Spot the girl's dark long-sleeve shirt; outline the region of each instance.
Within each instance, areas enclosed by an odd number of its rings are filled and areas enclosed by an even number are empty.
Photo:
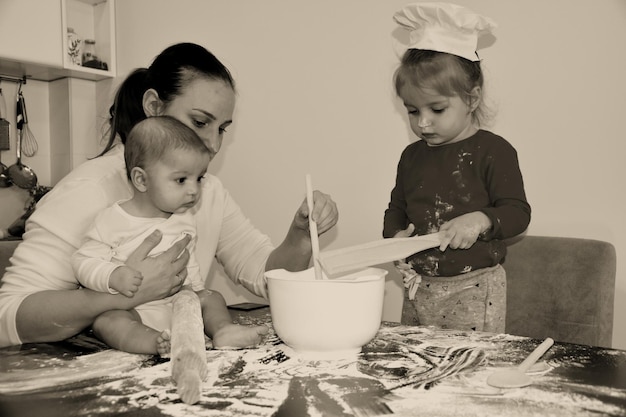
[[[527,201],[516,151],[505,139],[486,130],[479,130],[476,134],[462,141],[432,148],[421,140],[411,144],[403,152],[398,165],[396,181],[388,208],[385,212],[383,237],[392,237],[411,223],[415,226],[416,234],[423,235],[437,232],[442,224],[460,215],[480,210],[489,217],[493,227],[486,233],[469,249],[447,249],[443,253],[437,248],[424,251],[413,255],[407,260],[419,274],[430,276],[452,276],[501,263],[506,253],[506,245],[502,240],[522,233],[529,226],[531,209]]]

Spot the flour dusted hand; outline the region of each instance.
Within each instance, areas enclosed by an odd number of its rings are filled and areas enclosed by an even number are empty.
[[[453,249],[468,249],[475,243],[480,235],[491,227],[491,222],[485,214],[477,211],[459,216],[445,223],[440,227],[440,231],[443,232],[440,250],[444,251],[448,246]]]
[[[411,237],[413,234],[415,230],[415,226],[413,224],[409,224],[407,228],[403,230],[398,231],[393,237],[396,238]]]

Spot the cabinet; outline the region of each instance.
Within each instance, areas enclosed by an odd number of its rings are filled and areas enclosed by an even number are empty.
[[[1,0],[0,6],[0,74],[21,78],[25,77],[43,81],[50,81],[67,77],[79,78],[94,81],[115,77],[116,62],[115,37],[115,0]],[[106,69],[92,68],[72,63],[68,53],[67,28],[73,28],[81,39],[95,39],[95,53],[99,61],[106,62]]]

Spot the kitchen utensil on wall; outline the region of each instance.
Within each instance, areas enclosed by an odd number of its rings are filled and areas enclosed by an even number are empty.
[[[2,93],[2,89],[0,87],[0,188],[6,188],[12,185],[6,174],[7,166],[1,162],[1,152],[10,149],[10,123],[5,117],[7,113],[6,107],[6,103],[4,97]]]
[[[2,88],[0,88],[0,151],[5,151],[10,149],[10,122],[6,119],[7,115],[6,101],[5,100],[2,92]]]
[[[36,187],[38,181],[36,175],[32,169],[21,163],[21,149],[22,131],[18,130],[16,149],[17,162],[7,169],[7,175],[11,182],[21,188],[30,190]]]
[[[34,156],[38,149],[38,144],[29,126],[25,102],[20,86],[18,94],[16,116],[17,114],[17,125],[18,133],[22,135],[21,141],[22,151],[25,156],[30,157]]]
[[[12,184],[7,175],[7,166],[2,163],[1,160],[1,151],[0,153],[0,188],[7,188],[11,186]]]

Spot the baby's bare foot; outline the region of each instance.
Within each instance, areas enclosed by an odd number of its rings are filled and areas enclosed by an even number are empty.
[[[227,324],[216,332],[213,337],[213,345],[215,349],[243,348],[255,346],[261,343],[264,335],[268,333],[269,330],[267,326],[243,326],[235,324]]]
[[[157,353],[162,357],[169,357],[171,349],[171,337],[170,330],[166,328],[157,338]]]

